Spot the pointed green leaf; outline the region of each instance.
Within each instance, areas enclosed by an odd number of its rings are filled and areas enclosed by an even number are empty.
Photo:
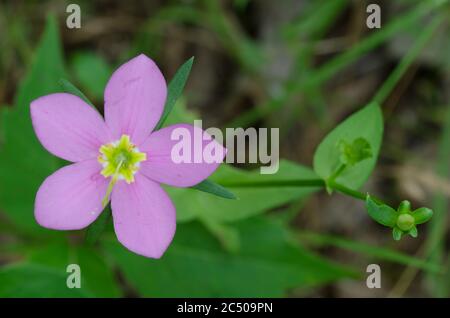
[[[433,212],[432,210],[424,207],[417,209],[411,213],[414,218],[416,224],[422,224],[428,221],[432,218],[433,214]]]
[[[397,209],[397,210],[400,214],[404,214],[412,212],[411,211],[411,203],[407,200],[403,200],[399,205]]]
[[[211,194],[224,198],[229,199],[237,199],[237,197],[230,191],[224,187],[208,179],[205,180],[196,185],[191,187],[191,188]]]
[[[61,78],[59,81],[59,83],[62,89],[67,93],[75,95],[79,97],[95,109],[97,110],[94,105],[78,88],[70,82],[68,80]]]
[[[416,226],[414,226],[410,229],[409,234],[410,236],[414,238],[417,238],[418,234],[418,231]]]
[[[369,215],[377,222],[385,226],[392,227],[396,225],[398,215],[396,211],[392,208],[386,205],[379,205],[368,195],[366,199],[366,207]]]
[[[393,236],[394,240],[398,241],[402,238],[403,234],[403,233],[399,228],[395,227],[393,229]]]
[[[357,189],[363,185],[368,178],[375,166],[382,140],[383,126],[383,119],[379,104],[372,103],[352,115],[340,124],[325,137],[318,147],[314,155],[314,169],[319,176],[326,180],[333,175],[338,168],[342,165],[341,160],[341,152],[339,145],[344,141],[350,144],[356,140],[361,139],[365,140],[370,146],[372,156],[347,168],[337,177],[335,181],[352,189]],[[363,152],[367,154],[367,146]]]
[[[168,116],[165,122],[164,121],[164,126],[168,126],[181,123],[192,124],[196,119],[201,118],[199,114],[192,110],[187,109],[186,100],[182,95],[177,101],[171,112],[169,118]]]
[[[169,115],[173,108],[177,100],[182,94],[185,85],[192,67],[194,61],[194,57],[192,57],[184,63],[178,70],[170,82],[168,86],[167,98],[163,113],[155,129],[156,130],[161,129],[165,121]]]

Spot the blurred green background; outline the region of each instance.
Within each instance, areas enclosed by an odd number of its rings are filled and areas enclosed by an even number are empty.
[[[448,297],[450,293],[448,215],[448,198],[450,194],[450,44],[448,33],[448,1],[406,1],[295,0],[161,1],[77,1],[81,8],[81,29],[69,29],[65,26],[67,1],[0,1],[0,296],[63,297],[165,297],[226,296],[269,297],[384,297],[393,296]],[[263,176],[251,165],[223,166],[211,177],[215,182],[238,180],[285,179],[295,175],[305,178],[316,176],[310,167],[315,149],[325,135],[338,123],[370,101],[395,67],[407,55],[420,31],[440,14],[447,16],[420,54],[416,56],[382,106],[385,120],[384,140],[376,169],[363,190],[376,194],[394,205],[407,198],[416,206],[430,206],[436,211],[433,220],[422,228],[418,239],[407,238],[394,243],[390,232],[369,219],[362,202],[336,194],[331,196],[311,188],[260,188],[230,189],[241,199],[227,200],[190,189],[166,188],[177,206],[177,232],[173,243],[161,260],[151,260],[133,254],[118,244],[111,227],[94,243],[85,240],[86,231],[59,232],[42,229],[34,221],[33,208],[35,194],[43,179],[65,163],[45,152],[35,137],[29,116],[29,102],[37,97],[62,90],[58,83],[60,78],[66,78],[77,85],[102,111],[104,85],[115,68],[133,56],[143,53],[156,60],[168,81],[185,60],[195,55],[195,62],[182,99],[178,102],[167,123],[189,122],[202,117],[205,127],[279,127],[282,163],[277,175]],[[366,8],[369,3],[379,3],[382,9],[382,28],[371,30],[366,27]],[[366,266],[372,263],[380,264],[382,272],[382,289],[366,288]],[[66,266],[73,263],[80,264],[82,273],[82,289],[66,288]]]

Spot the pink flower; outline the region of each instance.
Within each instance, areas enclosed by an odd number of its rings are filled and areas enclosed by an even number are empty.
[[[123,65],[112,75],[105,90],[105,119],[79,97],[64,93],[49,94],[31,102],[31,116],[35,133],[42,144],[50,153],[74,163],[60,169],[46,179],[37,192],[35,203],[35,218],[42,227],[59,230],[77,230],[87,227],[97,218],[110,198],[115,230],[118,240],[126,247],[135,253],[154,258],[160,258],[174,237],[176,225],[176,217],[174,205],[159,183],[180,187],[189,187],[201,182],[214,172],[220,163],[174,163],[171,159],[171,150],[176,141],[171,141],[171,133],[174,129],[183,127],[189,130],[192,137],[195,130],[200,128],[184,124],[174,125],[152,132],[161,117],[165,103],[167,91],[165,79],[153,61],[144,55],[139,55]]]

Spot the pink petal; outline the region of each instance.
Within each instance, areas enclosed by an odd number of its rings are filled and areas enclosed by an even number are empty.
[[[122,181],[118,182],[113,191],[111,202],[115,230],[118,240],[131,251],[144,256],[154,258],[160,258],[169,245],[173,238],[176,226],[176,218],[175,209],[173,204],[168,196],[161,186],[143,176],[138,174],[134,183],[128,184]]]
[[[114,73],[110,79],[105,90],[105,117],[107,124],[111,129],[116,139],[119,139],[122,134],[128,134],[135,145],[141,143],[151,132],[161,117],[165,104],[167,89],[165,80],[161,72],[154,62],[142,54],[119,67]]]
[[[34,129],[38,138],[42,144],[48,151],[57,156],[66,160],[74,162],[95,158],[98,154],[99,147],[104,143],[111,141],[108,129],[100,114],[80,98],[74,95],[63,93],[57,93],[44,96],[34,100],[31,104],[31,116]]]
[[[37,193],[35,203],[35,218],[40,225],[47,228],[59,230],[75,230],[84,228],[93,222],[102,211],[102,199],[106,193],[108,182],[109,181],[100,175],[101,165],[95,160],[88,160],[66,166],[60,169],[48,177],[42,184]]]
[[[177,124],[162,129],[152,133],[143,144],[139,146],[140,151],[147,152],[147,160],[141,163],[141,167],[139,173],[141,172],[149,178],[155,181],[178,187],[188,187],[197,184],[207,178],[216,170],[220,163],[206,163],[203,159],[201,163],[194,163],[194,135],[196,134],[201,137],[204,133],[201,128],[185,124]],[[172,131],[179,128],[184,128],[189,131],[191,139],[191,159],[190,163],[175,163],[172,159],[171,153],[174,146],[181,141],[177,140],[171,140]],[[203,140],[201,144],[203,150],[208,143],[213,143],[217,149],[221,149],[222,155],[220,159],[221,162],[226,153],[226,149],[214,140]],[[202,154],[201,150],[196,153]]]

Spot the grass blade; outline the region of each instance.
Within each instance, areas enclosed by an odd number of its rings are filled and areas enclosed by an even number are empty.
[[[355,45],[347,51],[340,54],[326,63],[312,74],[304,81],[295,79],[285,84],[285,93],[269,101],[265,104],[251,110],[240,116],[231,122],[227,124],[227,127],[246,127],[283,107],[293,96],[303,92],[309,91],[313,88],[323,84],[348,65],[376,48],[403,30],[410,28],[422,17],[442,4],[436,3],[423,2],[418,5],[403,15],[395,19],[381,29]]]

